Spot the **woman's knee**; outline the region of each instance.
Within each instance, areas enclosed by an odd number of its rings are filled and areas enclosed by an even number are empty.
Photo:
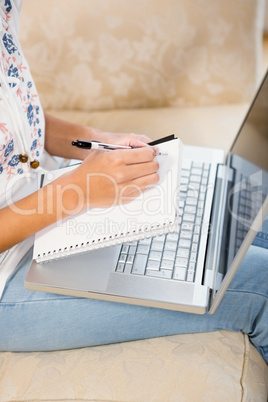
[[[268,249],[260,248],[262,247],[251,246],[248,251],[243,260],[234,278],[229,287],[229,289],[234,290],[260,294],[267,298],[268,298],[268,285],[267,287],[268,279]]]

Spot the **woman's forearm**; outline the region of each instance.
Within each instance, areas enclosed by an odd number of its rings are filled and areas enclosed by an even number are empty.
[[[45,147],[48,152],[52,155],[58,156],[66,158],[80,159],[84,159],[88,153],[87,151],[76,148],[71,145],[72,141],[78,139],[84,139],[89,141],[93,139],[93,130],[89,127],[84,126],[61,120],[51,115],[45,114]]]
[[[63,177],[15,203],[8,206],[0,210],[0,220],[1,224],[0,237],[0,253],[6,250],[44,228],[54,223],[75,212],[79,212],[84,207],[77,202],[77,193],[69,188],[68,179]]]
[[[105,132],[95,128],[72,123],[59,119],[45,113],[45,149],[52,155],[58,156],[71,159],[77,159],[84,160],[89,154],[88,150],[79,149],[71,145],[73,140],[81,139],[89,141],[95,140],[96,141],[111,143],[125,145],[138,146],[142,147],[151,140],[149,137],[142,135],[138,135],[126,133],[121,133]]]

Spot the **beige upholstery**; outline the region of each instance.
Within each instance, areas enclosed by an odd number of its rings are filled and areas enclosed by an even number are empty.
[[[193,2],[186,0],[141,0],[129,2],[116,0],[58,1],[33,2],[25,0],[23,28],[21,35],[23,42],[30,43],[25,50],[27,58],[35,61],[32,68],[45,108],[89,110],[148,107],[207,105],[248,101],[254,91],[258,72],[258,62],[262,19],[260,14],[264,12],[261,0],[214,0],[200,0]]]
[[[173,402],[198,401],[233,402],[244,401],[265,402],[267,393],[267,370],[260,355],[249,342],[247,336],[226,331],[219,331],[212,333],[173,336],[112,345],[95,347],[69,351],[34,353],[7,353],[0,355],[0,372],[2,401],[81,401],[116,401]]]
[[[254,0],[145,0],[126,1],[122,0],[49,0],[43,1],[25,0],[21,24],[21,40],[45,108],[58,117],[112,131],[145,133],[155,138],[174,132],[186,143],[219,147],[227,150],[240,124],[248,103],[260,78],[262,1]],[[141,402],[243,401],[266,402],[268,394],[268,367],[246,335],[225,331],[211,333],[182,335],[67,351],[36,353],[0,353],[0,401],[94,401]]]

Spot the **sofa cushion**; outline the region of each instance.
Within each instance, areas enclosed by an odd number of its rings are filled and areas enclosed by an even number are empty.
[[[256,87],[260,64],[264,2],[260,0],[200,0],[196,1],[180,0],[137,0],[133,1],[111,0],[96,1],[92,0],[47,0],[41,3],[34,0],[25,0],[22,11],[21,28],[21,40],[24,51],[32,70],[44,107],[49,108],[83,109],[90,110],[138,107],[189,106],[248,101]]]
[[[1,401],[10,402],[33,401],[115,401],[119,402],[138,401],[154,402],[173,401],[215,401],[219,402],[232,401],[265,401],[268,395],[267,384],[267,366],[256,350],[249,342],[247,336],[237,332],[219,331],[210,333],[181,335],[103,346],[66,351],[52,352],[12,353],[8,352],[0,354]]]

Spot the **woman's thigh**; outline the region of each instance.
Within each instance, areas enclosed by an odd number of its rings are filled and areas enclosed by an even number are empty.
[[[268,318],[267,290],[268,276],[268,250],[257,247],[251,247],[215,314],[199,315],[139,306],[38,292],[30,291],[24,288],[24,279],[31,261],[31,253],[27,254],[6,287],[0,305],[0,350],[23,351],[46,350],[56,350],[119,342],[182,333],[205,332],[226,329],[234,331],[242,331],[250,335],[251,340],[263,355],[268,354],[268,330],[267,326]]]

